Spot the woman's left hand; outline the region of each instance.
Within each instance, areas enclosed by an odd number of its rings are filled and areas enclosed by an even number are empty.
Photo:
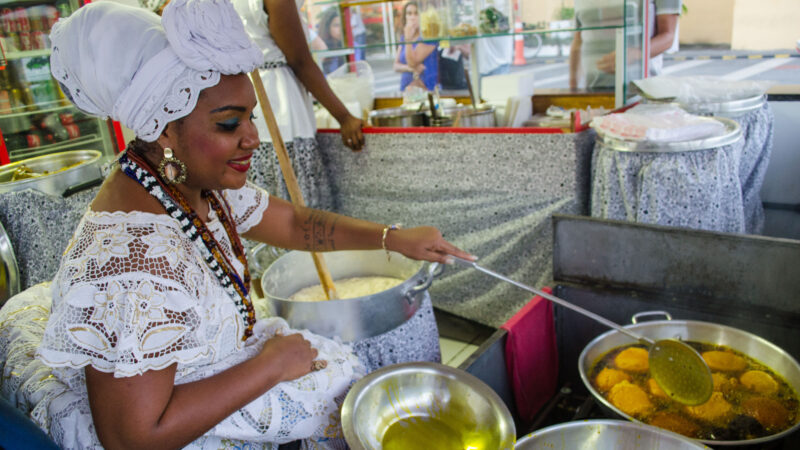
[[[363,148],[364,142],[364,138],[361,129],[364,123],[362,120],[350,115],[348,115],[345,119],[340,122],[340,131],[344,145],[354,151],[359,151]]]
[[[388,250],[396,251],[412,259],[443,263],[448,264],[453,263],[451,255],[474,261],[476,257],[458,248],[444,239],[440,231],[436,227],[424,226],[407,229],[390,230],[387,234],[385,243]]]

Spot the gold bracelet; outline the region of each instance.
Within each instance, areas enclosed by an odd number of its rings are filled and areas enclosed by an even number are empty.
[[[391,256],[389,251],[386,246],[386,238],[390,230],[397,230],[401,228],[401,224],[393,224],[383,228],[382,235],[382,239],[381,241],[382,247],[386,253],[387,257],[389,261]]]

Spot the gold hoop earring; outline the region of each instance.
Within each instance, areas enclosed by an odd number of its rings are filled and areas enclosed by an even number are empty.
[[[187,170],[185,164],[174,156],[172,149],[167,146],[164,150],[164,156],[159,165],[158,171],[162,178],[170,184],[180,184],[186,180]]]

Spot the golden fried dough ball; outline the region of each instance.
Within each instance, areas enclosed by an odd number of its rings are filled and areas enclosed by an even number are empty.
[[[725,400],[722,393],[718,392],[713,392],[711,398],[704,404],[696,406],[691,406],[686,408],[689,414],[699,419],[718,424],[723,424],[729,417],[732,411],[732,405]]]
[[[637,373],[644,373],[649,370],[648,351],[642,348],[636,347],[631,347],[624,350],[617,355],[614,360],[616,366],[621,369],[624,370]]]
[[[787,426],[789,417],[789,412],[784,406],[777,401],[769,398],[761,397],[753,397],[746,400],[742,403],[742,407],[745,413],[754,418],[769,431],[777,431],[782,429]]]
[[[739,380],[743,385],[752,390],[761,394],[768,395],[775,393],[779,388],[777,381],[773,379],[770,375],[765,372],[757,370],[750,370],[740,376]]]
[[[728,372],[743,371],[747,366],[747,361],[743,358],[731,352],[723,351],[710,351],[702,353],[702,356],[712,371],[713,370]]]
[[[625,413],[634,416],[644,416],[651,412],[654,408],[645,391],[640,387],[627,381],[623,381],[613,386],[609,394],[608,398],[611,403]]]
[[[691,421],[679,415],[668,412],[659,412],[652,417],[648,422],[651,425],[669,430],[695,439],[699,430],[699,426]]]
[[[668,398],[667,394],[663,391],[654,378],[650,378],[648,381],[648,387],[652,395],[656,397],[664,398]]]
[[[729,378],[724,375],[720,373],[714,372],[712,374],[713,386],[713,390],[727,395],[736,390],[739,382],[736,378]]]
[[[596,376],[596,383],[599,389],[604,392],[608,391],[615,385],[623,381],[631,381],[631,376],[619,370],[606,367]]]

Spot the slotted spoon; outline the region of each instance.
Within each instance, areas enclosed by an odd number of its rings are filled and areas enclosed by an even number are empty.
[[[710,369],[698,352],[686,343],[676,339],[664,339],[655,341],[635,333],[605,318],[562,299],[513,280],[479,265],[474,262],[453,256],[454,261],[464,266],[473,268],[535,294],[593,319],[628,336],[648,347],[649,371],[657,383],[669,397],[679,402],[690,406],[703,404],[710,398],[713,391],[713,382]]]

